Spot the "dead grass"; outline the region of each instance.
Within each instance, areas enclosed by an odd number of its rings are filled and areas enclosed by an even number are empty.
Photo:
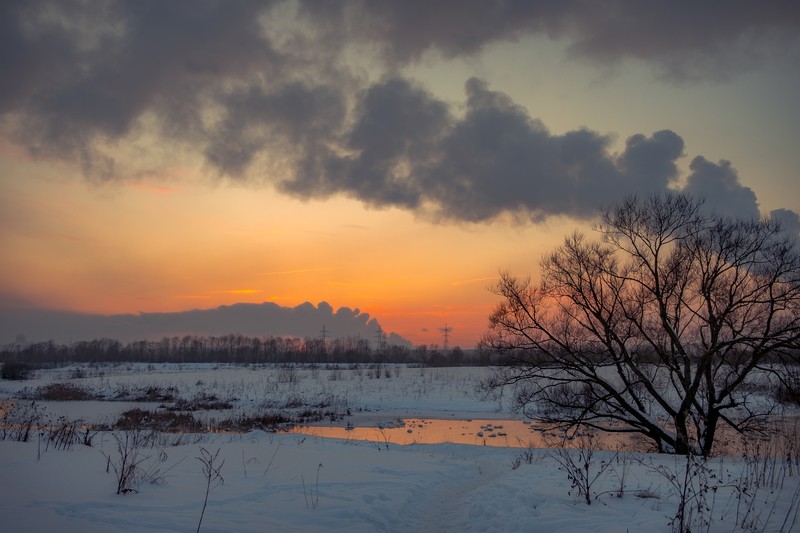
[[[203,424],[192,415],[187,413],[181,413],[170,411],[160,411],[158,410],[150,411],[137,408],[123,412],[114,425],[114,429],[127,431],[140,430],[148,430],[164,432],[203,432]]]
[[[83,386],[72,383],[53,383],[38,387],[34,391],[24,390],[21,396],[26,399],[44,401],[84,401],[101,399],[101,396]]]

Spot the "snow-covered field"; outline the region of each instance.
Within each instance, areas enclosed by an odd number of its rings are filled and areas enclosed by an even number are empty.
[[[246,433],[167,434],[139,449],[137,475],[126,494],[116,494],[123,432],[99,431],[90,446],[76,444],[61,450],[37,433],[26,442],[0,440],[0,531],[112,532],[117,531],[196,531],[255,531],[672,531],[681,500],[685,501],[685,521],[696,531],[800,531],[800,475],[798,471],[796,433],[776,436],[767,442],[740,444],[740,449],[770,448],[792,457],[715,457],[704,464],[640,452],[595,450],[585,439],[572,450],[459,444],[394,444],[387,438],[374,442],[357,440],[351,432],[339,439],[253,430]],[[181,399],[213,398],[230,403],[230,408],[196,414],[206,420],[276,410],[319,406],[351,415],[335,424],[388,426],[402,419],[492,419],[497,427],[514,418],[503,397],[483,398],[477,391],[486,369],[380,367],[376,368],[232,367],[217,365],[123,365],[115,366],[78,366],[38,371],[32,380],[0,383],[0,396],[22,405],[31,401],[16,399],[50,383],[72,383],[105,399],[120,398],[127,401],[36,402],[51,423],[62,416],[94,424],[113,424],[119,414],[135,405],[152,408]],[[204,513],[207,482],[201,457],[217,454],[214,464],[225,483],[212,483]],[[132,402],[148,390],[171,393],[170,402]],[[587,463],[590,505],[579,488]]]

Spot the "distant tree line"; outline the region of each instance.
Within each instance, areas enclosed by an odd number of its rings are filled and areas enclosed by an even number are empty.
[[[401,363],[428,366],[452,366],[484,364],[489,362],[477,354],[465,352],[458,347],[443,351],[435,346],[419,346],[412,348],[395,345],[383,345],[375,350],[367,340],[357,338],[323,339],[314,338],[256,337],[232,334],[222,336],[197,336],[193,335],[166,337],[158,341],[140,340],[126,343],[106,338],[62,344],[50,341],[21,345],[9,345],[0,349],[0,362],[31,365],[69,363],[139,362],[152,363],[306,363],[326,364],[341,363]]]

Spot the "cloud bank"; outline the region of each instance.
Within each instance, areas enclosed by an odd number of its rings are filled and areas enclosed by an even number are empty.
[[[70,2],[3,2],[0,6],[0,127],[6,136],[35,156],[79,163],[85,176],[94,180],[131,179],[117,147],[145,135],[196,154],[213,173],[244,183],[270,184],[289,195],[304,198],[351,197],[373,207],[399,207],[439,221],[482,222],[504,217],[536,221],[554,215],[588,218],[621,195],[679,189],[705,196],[711,205],[742,215],[759,216],[755,193],[741,184],[732,163],[695,156],[684,183],[676,162],[685,152],[680,134],[667,130],[630,136],[620,154],[612,151],[610,137],[586,128],[556,135],[509,97],[476,78],[466,80],[462,105],[445,102],[402,74],[402,68],[431,55],[447,58],[473,56],[492,44],[539,36],[562,42],[571,58],[603,66],[631,60],[648,64],[656,75],[675,82],[728,79],[750,69],[774,52],[800,43],[800,4],[789,1],[761,2],[756,10],[751,2],[547,2],[462,0],[449,2],[182,1],[139,1],[90,0]],[[349,59],[353,57],[369,57],[380,65],[383,75],[371,83]],[[794,212],[777,213],[791,225]]]
[[[165,337],[190,335],[217,336],[232,334],[259,337],[319,338],[324,325],[327,338],[362,338],[375,343],[380,325],[376,319],[358,309],[343,307],[335,311],[327,302],[321,302],[316,306],[308,302],[295,307],[283,307],[270,302],[259,304],[238,304],[210,309],[168,313],[145,313],[102,316],[64,311],[0,309],[0,344],[13,343],[21,334],[30,342],[53,341],[61,343],[102,338],[113,338],[123,342],[139,340],[159,340]],[[410,346],[409,341],[394,333],[388,333],[385,341],[391,344]]]
[[[755,5],[744,0],[700,2],[681,0],[666,2],[642,2],[635,0],[534,2],[522,0],[494,1],[473,0],[381,2],[367,1],[323,3],[307,0],[301,4],[318,26],[334,19],[339,33],[377,48],[387,64],[403,64],[419,60],[426,52],[435,51],[445,57],[473,55],[495,42],[514,41],[529,35],[539,35],[566,42],[572,57],[594,62],[613,63],[628,59],[640,60],[651,64],[660,76],[680,80],[708,78],[726,78],[753,66],[773,48],[797,41],[797,30],[800,25],[800,6],[790,1],[776,1]]]

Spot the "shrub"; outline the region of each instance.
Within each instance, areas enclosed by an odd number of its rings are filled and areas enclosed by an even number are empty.
[[[228,401],[221,400],[214,394],[200,393],[190,400],[180,399],[176,400],[173,406],[166,407],[168,410],[179,411],[196,411],[219,410],[233,409],[233,404]]]
[[[72,383],[52,383],[47,385],[39,387],[32,393],[24,394],[30,399],[52,401],[81,401],[98,399],[98,395],[83,387]]]
[[[132,399],[133,401],[142,402],[170,402],[175,400],[175,394],[178,390],[174,387],[165,388],[154,386],[149,386],[142,389],[137,389],[136,393]]]
[[[240,431],[244,432],[253,430],[274,431],[287,428],[293,424],[294,420],[277,411],[276,413],[266,413],[253,416],[240,415],[234,418],[229,418],[221,421],[216,425],[217,429],[224,431]]]
[[[612,463],[617,457],[619,452],[615,453],[611,460],[601,460],[597,465],[594,455],[598,448],[594,433],[586,433],[578,436],[573,444],[575,449],[570,449],[564,439],[559,447],[554,448],[551,455],[559,465],[559,469],[565,471],[573,489],[589,506],[592,502],[592,497],[598,496],[592,490],[594,484],[612,469]]]
[[[177,389],[173,386],[167,388],[156,386],[151,386],[130,388],[124,384],[118,384],[113,394],[114,399],[121,401],[146,402],[171,402],[176,400]]]
[[[200,431],[203,425],[193,415],[186,413],[179,413],[168,411],[147,411],[139,408],[135,408],[122,413],[115,424],[115,429],[129,431],[145,429],[155,431],[168,432],[191,431]]]
[[[687,455],[682,458],[675,456],[673,468],[665,464],[655,464],[651,458],[649,463],[642,463],[651,470],[659,474],[668,482],[677,501],[676,514],[670,518],[669,523],[673,531],[681,533],[688,533],[692,531],[709,531],[713,518],[713,511],[717,490],[723,486],[721,481],[709,467],[705,458],[694,455]],[[636,493],[639,498],[648,497]]]
[[[29,378],[34,368],[29,364],[18,362],[4,362],[0,373],[1,379],[12,380],[24,380]]]
[[[800,370],[796,369],[791,369],[786,373],[785,378],[780,385],[775,391],[776,399],[781,403],[795,405],[800,405]]]
[[[101,429],[91,424],[85,424],[79,420],[71,420],[63,416],[48,424],[46,429],[47,441],[47,449],[51,446],[57,450],[70,450],[74,444],[81,444],[92,447],[94,438]]]
[[[163,481],[166,471],[162,470],[161,466],[167,459],[166,453],[162,450],[154,450],[156,433],[152,432],[147,433],[136,430],[129,432],[112,433],[116,450],[114,456],[104,453],[107,461],[106,472],[113,470],[117,483],[116,494],[126,494],[132,492],[138,492],[138,486],[143,482],[159,483]],[[149,447],[154,452],[146,456],[144,450]]]
[[[10,440],[20,442],[28,442],[36,433],[39,428],[42,424],[44,416],[44,409],[35,402],[25,403],[15,403],[7,402],[0,406],[0,440]]]

